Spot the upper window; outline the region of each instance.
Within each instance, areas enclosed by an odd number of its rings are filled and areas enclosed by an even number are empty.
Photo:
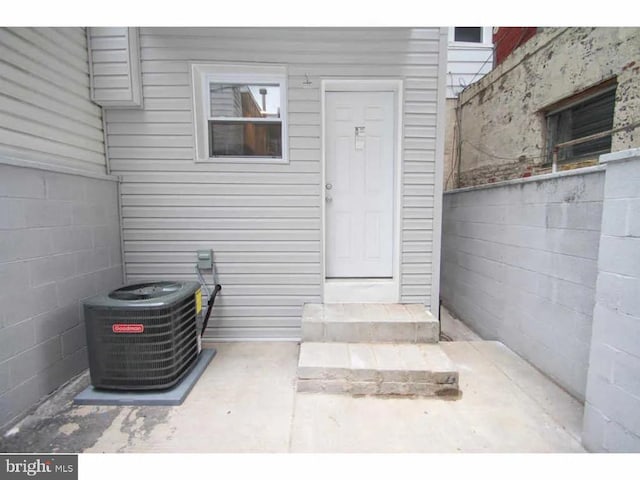
[[[549,161],[552,161],[554,153],[557,149],[557,162],[567,162],[596,157],[601,154],[611,152],[611,131],[613,127],[613,123],[615,99],[615,85],[606,90],[588,98],[571,104],[547,114],[547,125]],[[570,145],[562,145],[569,141]]]
[[[286,73],[283,67],[264,66],[200,64],[192,66],[194,93],[194,118],[196,125],[196,148],[198,160],[286,162],[286,142],[285,121],[286,103]]]
[[[454,27],[454,41],[460,42],[483,43],[482,27]]]

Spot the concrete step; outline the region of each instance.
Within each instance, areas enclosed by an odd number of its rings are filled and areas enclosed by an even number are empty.
[[[359,395],[458,396],[458,373],[453,364],[438,344],[403,344],[316,342],[306,342],[301,345],[298,368],[297,391],[302,392],[325,393],[345,393]]]
[[[302,340],[314,342],[375,343],[437,343],[439,338],[439,324],[436,318],[427,311],[424,305],[416,304],[305,304],[302,317]]]

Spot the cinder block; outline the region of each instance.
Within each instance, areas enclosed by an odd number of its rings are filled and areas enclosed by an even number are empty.
[[[72,210],[72,223],[75,225],[99,225],[104,223],[107,217],[105,205],[97,204],[74,204]]]
[[[605,425],[604,447],[608,452],[625,453],[640,453],[640,436],[629,431],[617,422],[610,422]]]
[[[591,202],[568,203],[552,204],[547,204],[543,207],[546,209],[546,222],[545,226],[549,228],[566,229],[591,230],[600,232],[602,217],[602,201],[595,201]]]
[[[31,260],[24,266],[28,268],[31,286],[35,287],[50,283],[55,281],[59,281],[74,276],[76,272],[76,260],[74,254],[59,254]]]
[[[69,304],[69,305],[39,315],[33,318],[36,343],[41,343],[49,339],[60,335],[80,323],[80,306],[77,304]]]
[[[49,229],[22,229],[20,230],[0,230],[0,262],[7,262],[43,256],[52,253]]]
[[[46,172],[44,175],[46,190],[46,198],[53,200],[64,200],[81,202],[85,200],[85,190],[84,185],[89,179],[75,175],[71,175],[51,172]]]
[[[0,298],[8,297],[14,294],[25,290],[29,288],[29,273],[27,263],[23,261],[16,261],[18,262],[6,263],[0,263]],[[6,301],[11,301],[7,298]]]
[[[0,408],[0,430],[2,430],[17,417],[28,410],[42,397],[39,379],[35,376],[19,385],[0,396],[0,404],[3,408]]]
[[[39,199],[29,199],[24,201],[24,214],[27,227],[46,227],[65,226],[71,224],[71,211],[72,203],[67,201],[59,201]]]
[[[80,275],[91,273],[109,268],[110,266],[109,249],[102,247],[101,247],[90,250],[78,252],[75,255],[75,272]]]
[[[74,353],[80,349],[86,346],[85,324],[82,322],[62,334],[62,356],[66,357]]]
[[[0,362],[0,396],[10,388],[9,361]]]
[[[607,198],[604,200],[603,209],[601,231],[601,235],[624,236],[628,235],[627,224],[628,226],[627,220],[629,208],[629,199],[619,199]]]
[[[38,374],[37,376],[42,395],[48,395],[57,389],[76,375],[88,368],[88,360],[86,348],[81,348],[71,355],[57,361],[49,367]]]
[[[44,312],[57,308],[56,290],[49,284],[40,287],[22,290],[10,296],[0,299],[3,315],[2,322],[2,326],[7,326],[12,325]]]
[[[20,199],[0,197],[0,229],[9,229],[22,228],[26,227],[26,222],[24,212],[24,200]]]
[[[616,349],[624,351],[633,354],[637,352],[640,339],[640,323],[636,317],[626,315],[607,307],[603,304],[597,303],[594,309],[594,323],[593,328],[592,343],[600,343],[607,344]]]
[[[91,274],[87,274],[70,278],[57,282],[56,287],[58,303],[61,306],[65,306],[96,294],[95,285]]]
[[[606,199],[615,198],[640,198],[640,162],[636,161],[631,161],[611,163],[607,165],[606,177],[604,195]]]
[[[100,225],[92,227],[92,231],[93,243],[96,248],[103,247],[112,247],[120,244],[120,232],[118,224],[110,224],[108,225]]]
[[[584,409],[583,426],[581,438],[583,444],[588,451],[596,453],[606,451],[604,444],[605,432],[606,426],[609,421],[599,410],[587,402]]]
[[[637,238],[640,237],[640,198],[636,198],[629,201],[629,211],[627,221],[627,234],[628,236]],[[640,272],[636,271],[636,275],[640,276]],[[633,240],[630,237],[629,240]]]
[[[12,358],[10,362],[11,382],[15,386],[34,376],[62,358],[61,351],[61,343],[59,338],[55,338],[38,345]]]
[[[632,277],[640,278],[640,238],[624,237],[619,237],[603,235],[600,244],[599,267],[602,270]]]
[[[109,259],[109,267],[119,266],[123,264],[122,255],[120,244],[107,247]]]
[[[596,302],[601,304],[606,307],[624,314],[636,317],[640,317],[640,283],[637,278],[601,271],[598,276],[596,296]]]
[[[0,362],[9,359],[22,352],[34,346],[35,342],[34,329],[33,321],[28,319],[0,330]]]
[[[84,183],[85,191],[85,197],[88,203],[111,206],[117,206],[117,182],[109,180],[91,179],[87,178]]]
[[[45,198],[45,185],[42,171],[26,168],[15,167],[7,165],[0,165],[0,197],[29,198]]]
[[[93,227],[60,227],[51,230],[51,238],[53,253],[65,253],[89,249],[93,248]]]
[[[555,252],[594,260],[597,260],[600,238],[600,232],[587,230],[570,230],[557,229],[553,230],[547,230],[547,234],[550,242],[549,249]]]
[[[612,381],[614,385],[629,393],[631,395],[640,398],[640,358],[636,355],[640,353],[640,344],[635,355],[631,355],[625,352],[620,352],[614,357]]]
[[[589,376],[597,375],[608,381],[612,381],[613,377],[614,367],[615,360],[620,351],[598,341],[597,341],[591,345],[590,352],[588,370]]]
[[[113,267],[95,272],[89,275],[93,284],[96,294],[101,293],[108,292],[123,285],[122,266]]]

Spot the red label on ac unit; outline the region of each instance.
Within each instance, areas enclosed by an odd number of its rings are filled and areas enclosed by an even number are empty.
[[[121,333],[138,334],[144,332],[144,324],[113,324],[112,329],[113,333]]]

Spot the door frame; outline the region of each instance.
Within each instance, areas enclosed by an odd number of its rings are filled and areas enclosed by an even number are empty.
[[[396,78],[353,79],[325,78],[321,80],[321,206],[321,266],[322,298],[324,303],[396,303],[400,301],[400,280],[402,201],[402,167],[403,163],[402,152],[403,112],[403,80]],[[395,96],[394,113],[394,129],[393,138],[395,143],[393,163],[394,181],[393,229],[392,278],[388,280],[382,279],[348,279],[326,281],[326,191],[325,187],[326,179],[326,92],[393,92]]]

